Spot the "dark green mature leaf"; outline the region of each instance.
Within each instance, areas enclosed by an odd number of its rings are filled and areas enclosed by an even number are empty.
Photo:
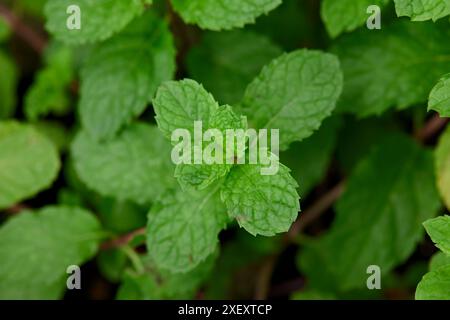
[[[400,135],[391,135],[388,139],[382,140],[379,145],[354,171],[349,180],[347,189],[336,205],[337,216],[331,230],[322,238],[308,246],[306,251],[299,256],[301,266],[310,278],[311,282],[326,288],[337,287],[344,290],[365,286],[367,277],[366,270],[369,265],[378,265],[384,274],[408,257],[423,236],[422,222],[436,214],[440,204],[434,183],[432,155],[405,137]]]
[[[400,17],[405,16],[410,17],[412,21],[420,21],[431,20],[435,21],[446,16],[450,14],[450,0],[394,0],[396,8],[397,15]]]
[[[221,190],[221,198],[227,206],[229,216],[236,219],[240,226],[244,228],[251,234],[256,235],[272,236],[276,234],[288,231],[291,225],[297,217],[300,210],[299,197],[296,189],[298,186],[296,182],[289,174],[290,170],[281,164],[279,164],[279,171],[274,175],[262,175],[261,172],[262,165],[256,165],[246,164],[235,166],[227,177]]]
[[[332,113],[342,89],[342,75],[337,58],[333,55],[317,51],[299,50],[281,56],[273,61],[263,69],[260,75],[247,88],[242,104],[242,112],[248,116],[250,126],[259,129],[280,129],[280,150],[286,149],[292,141],[300,141],[308,137],[320,127],[322,121]]]
[[[450,30],[447,25],[428,23],[413,24],[399,20],[391,25],[383,26],[383,32],[360,31],[341,38],[338,42],[335,50],[341,60],[345,81],[343,94],[338,107],[340,111],[351,112],[361,117],[382,113],[392,107],[405,108],[421,102],[425,102],[433,86],[442,75],[443,70],[450,70],[450,44],[448,40]]]
[[[150,256],[158,268],[165,269],[175,272],[186,272],[194,268],[216,250],[218,243],[218,233],[225,228],[228,219],[225,206],[220,201],[218,190],[218,185],[202,192],[190,190],[174,190],[166,192],[161,198],[151,209],[148,216],[147,235],[147,248]]]
[[[56,299],[61,297],[64,290],[67,268],[72,265],[80,265],[91,258],[97,251],[101,233],[100,224],[90,212],[76,207],[53,206],[42,209],[35,213],[31,212],[26,212],[10,219],[0,229],[0,259],[2,263],[0,270],[0,299]]]
[[[40,191],[49,187],[55,179],[60,168],[60,160],[55,146],[44,136],[31,126],[10,121],[6,122],[0,122],[0,209],[6,208],[20,201],[31,197]]]
[[[172,78],[175,70],[175,51],[172,36],[168,29],[167,24],[152,14],[147,14],[131,24],[121,33],[100,45],[92,51],[83,67],[81,78],[82,83],[81,88],[80,113],[83,126],[97,139],[110,139],[126,124],[141,114],[152,100],[158,86],[163,82]]]
[[[382,7],[386,5],[390,0],[323,0],[321,3],[321,15],[328,32],[332,37],[336,37],[340,34],[344,32],[352,31],[364,24],[369,17],[367,10],[369,6],[374,5]]]
[[[282,0],[192,0],[188,1],[184,0],[171,0],[174,8],[181,16],[186,23],[194,23],[205,29],[216,30],[226,30],[238,27],[242,27],[246,24],[255,22],[255,18],[259,16],[267,13],[281,4]]]
[[[432,90],[429,97],[428,106],[428,110],[434,110],[438,112],[442,117],[450,117],[450,74],[446,74],[446,75],[442,77]]]
[[[144,5],[144,1],[140,0],[120,0],[116,1],[104,0],[49,0],[46,5],[45,10],[45,15],[47,19],[46,28],[60,41],[70,44],[82,44],[88,42],[95,42],[104,40],[121,30],[137,16],[143,13]],[[76,29],[72,30],[68,28],[68,20],[71,15],[68,11],[68,8],[74,5],[78,6],[80,10],[80,18],[81,22],[80,29]]]
[[[226,103],[230,104],[239,102],[242,98],[244,94],[246,86],[256,77],[261,70],[263,66],[281,54],[281,49],[264,36],[246,31],[233,31],[222,33],[206,33],[203,38],[199,46],[193,48],[189,54],[187,62],[190,75],[195,79],[200,82],[218,99],[220,103]],[[231,51],[225,48],[233,48]]]
[[[90,188],[105,196],[110,196],[122,200],[131,200],[141,204],[145,204],[154,201],[167,188],[172,186],[175,181],[173,177],[173,168],[170,158],[170,144],[166,142],[156,127],[140,123],[131,125],[115,139],[104,143],[98,142],[83,131],[78,134],[72,146],[72,153],[75,163],[76,171],[83,182]]]

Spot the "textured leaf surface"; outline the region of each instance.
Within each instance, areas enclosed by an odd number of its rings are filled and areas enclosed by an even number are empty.
[[[222,33],[206,33],[203,38],[199,46],[193,48],[188,57],[188,66],[189,72],[192,77],[200,82],[218,99],[220,103],[238,103],[242,98],[247,86],[259,73],[264,65],[268,63],[273,59],[282,54],[281,49],[264,36],[246,31],[233,31]],[[233,48],[231,51],[225,48]]]
[[[173,7],[181,16],[185,22],[199,25],[202,29],[219,30],[230,29],[238,27],[242,27],[246,24],[250,23],[254,23],[255,19],[259,16],[267,13],[281,4],[282,0],[192,0],[188,1],[182,0],[172,0]]]
[[[446,16],[450,14],[450,0],[394,0],[397,14],[400,17],[405,16],[410,17],[412,21],[420,21],[431,20],[435,21]]]
[[[300,210],[299,197],[296,190],[297,184],[295,180],[290,176],[288,168],[280,164],[278,173],[274,175],[261,175],[261,165],[238,165],[234,167],[228,176],[221,190],[221,197],[227,207],[229,215],[237,220],[240,226],[247,230],[250,234],[257,235],[272,236],[278,233],[286,232],[297,217]]]
[[[31,197],[40,191],[49,187],[56,177],[60,167],[60,162],[57,151],[51,141],[30,126],[13,122],[0,122],[0,209],[8,207],[20,201]]]
[[[247,88],[242,104],[242,112],[248,116],[249,125],[258,129],[280,129],[280,150],[286,149],[291,142],[301,140],[309,136],[318,129],[322,121],[332,113],[342,89],[342,75],[337,58],[333,55],[316,51],[301,50],[280,56],[263,69],[260,75]]]
[[[95,42],[107,39],[122,29],[135,17],[139,15],[143,12],[143,1],[139,0],[120,0],[116,1],[106,0],[49,0],[46,5],[45,10],[45,15],[47,19],[46,28],[60,41],[70,44],[82,44],[88,42]],[[67,13],[68,9],[70,5],[75,5],[80,8],[81,28],[72,30],[67,27],[68,18],[72,15]]]
[[[443,199],[448,209],[450,210],[450,125],[442,135],[439,142],[438,146],[435,152],[435,163],[437,180],[438,188]]]
[[[333,37],[335,37],[344,32],[352,31],[363,25],[370,16],[367,12],[367,8],[372,5],[376,5],[382,7],[387,4],[390,0],[323,0],[321,3],[321,15],[329,34]]]
[[[438,268],[426,274],[418,285],[415,296],[416,300],[450,300],[450,265],[446,265]]]
[[[98,139],[110,139],[123,126],[142,113],[151,100],[158,86],[163,82],[172,78],[175,68],[175,51],[172,36],[165,22],[161,21],[151,14],[147,14],[135,21],[121,33],[94,49],[83,67],[81,78],[82,83],[81,90],[80,111],[83,127]]]
[[[370,265],[379,265],[384,274],[409,256],[423,236],[422,222],[434,216],[440,205],[434,182],[432,155],[402,135],[392,135],[386,140],[381,140],[379,146],[364,160],[359,164],[350,177],[347,189],[336,205],[337,216],[331,229],[325,236],[309,246],[299,257],[301,266],[313,282],[326,288],[333,286],[345,289],[364,287],[367,279],[366,269]]]
[[[103,195],[125,200],[130,200],[142,204],[154,201],[164,190],[175,182],[173,178],[173,169],[170,157],[170,146],[155,127],[139,123],[131,125],[115,139],[104,143],[97,142],[85,132],[80,132],[73,143],[72,152],[77,173],[87,186]]]
[[[450,74],[446,74],[443,78],[442,77],[430,93],[428,105],[428,109],[437,111],[442,117],[450,117]]]
[[[344,74],[344,91],[337,110],[355,113],[359,116],[367,116],[382,113],[391,107],[405,108],[421,102],[425,102],[433,86],[442,75],[443,70],[450,70],[450,48],[448,23],[445,25],[429,23],[413,23],[402,21],[397,21],[391,25],[383,26],[383,32],[359,31],[341,38],[334,49],[340,58]]]
[[[424,223],[424,227],[434,243],[435,243],[437,247],[447,255],[450,255],[450,216],[442,216],[429,220]]]
[[[8,118],[14,113],[16,102],[16,86],[18,81],[18,77],[16,68],[14,64],[9,57],[5,55],[1,50],[0,52],[0,112],[0,119]]]
[[[218,244],[218,234],[225,227],[228,220],[225,206],[220,202],[218,188],[214,187],[202,192],[174,190],[166,192],[156,204],[152,207],[148,216],[147,235],[147,247],[150,256],[158,268],[164,269],[174,272],[186,272],[192,269],[214,252]]]
[[[0,259],[2,263],[0,270],[0,299],[56,299],[61,297],[64,290],[67,277],[66,270],[70,265],[80,265],[92,257],[97,251],[100,238],[100,224],[90,212],[74,207],[47,207],[37,212],[25,212],[7,221],[0,229]]]

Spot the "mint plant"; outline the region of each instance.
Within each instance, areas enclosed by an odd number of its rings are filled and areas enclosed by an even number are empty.
[[[0,262],[0,299],[57,299],[81,296],[92,299],[260,299],[271,298],[312,299],[450,299],[450,225],[448,213],[450,209],[450,47],[449,42],[450,4],[449,0],[225,0],[16,0],[2,0],[0,7]],[[380,28],[368,28],[373,8],[380,9]],[[83,286],[71,285],[81,277]]]

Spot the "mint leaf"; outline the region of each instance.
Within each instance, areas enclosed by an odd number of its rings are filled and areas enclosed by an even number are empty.
[[[253,235],[257,235],[272,236],[278,233],[286,232],[297,217],[300,210],[299,197],[296,190],[297,184],[294,179],[290,176],[289,169],[281,164],[279,164],[279,171],[274,175],[261,175],[261,171],[262,165],[253,165],[247,164],[235,166],[227,177],[221,190],[221,199],[226,204],[229,216],[236,219],[240,226]]]
[[[405,16],[410,17],[412,21],[420,21],[431,20],[435,21],[446,16],[450,14],[450,0],[394,0],[397,14],[400,17]]]
[[[90,188],[105,196],[110,196],[122,200],[131,200],[141,204],[145,204],[154,201],[168,187],[172,186],[174,181],[172,164],[170,158],[170,144],[166,142],[155,127],[145,124],[137,123],[131,125],[115,139],[104,143],[98,142],[87,133],[82,130],[76,137],[72,146],[72,154],[77,172],[82,181]]]
[[[439,249],[443,251],[446,255],[450,255],[450,216],[441,216],[436,218],[428,220],[423,224],[427,232],[433,241]]]
[[[213,96],[204,89],[203,86],[192,80],[187,79],[179,81],[169,81],[160,86],[153,102],[156,115],[156,119],[159,128],[168,139],[171,139],[172,132],[177,129],[187,129],[191,133],[191,137],[193,137],[195,121],[202,121],[203,128],[210,128],[209,121],[211,116],[219,107]]]
[[[361,117],[380,114],[393,107],[401,109],[420,103],[425,102],[433,86],[442,75],[442,70],[450,70],[450,45],[447,40],[450,35],[448,27],[440,24],[427,23],[413,24],[402,21],[399,21],[383,27],[383,32],[359,31],[341,38],[335,47],[335,51],[340,58],[344,74],[344,91],[338,107],[340,111],[351,112]]]
[[[337,58],[333,55],[317,51],[299,50],[281,56],[262,69],[261,73],[247,88],[242,104],[242,113],[247,114],[250,126],[259,129],[280,129],[280,150],[286,149],[292,141],[300,141],[306,138],[319,128],[322,121],[332,113],[342,89],[342,75]]]
[[[6,208],[18,202],[31,197],[42,190],[48,188],[55,179],[60,168],[60,162],[57,151],[53,144],[48,139],[38,132],[31,126],[10,121],[12,122],[0,122],[0,209]]]
[[[16,105],[16,88],[18,81],[18,76],[16,68],[12,60],[1,51],[0,52],[0,98],[0,119],[4,119],[10,117],[14,112]]]
[[[150,256],[158,268],[168,270],[172,272],[186,272],[194,268],[216,250],[218,243],[218,233],[225,228],[227,221],[226,209],[220,200],[217,185],[204,191],[182,190],[173,190],[165,192],[153,206],[148,214],[147,237],[147,248]]]
[[[34,82],[27,94],[25,98],[25,114],[29,120],[34,121],[40,117],[52,113],[59,115],[64,115],[68,110],[70,102],[67,92],[70,84],[73,78],[72,62],[73,63],[72,51],[65,47],[56,49],[50,56],[48,65],[38,73]]]
[[[438,268],[426,274],[418,285],[415,296],[416,300],[450,300],[450,265],[446,265]]]
[[[330,231],[317,241],[310,244],[300,257],[300,263],[303,270],[309,275],[311,282],[325,287],[334,286],[344,290],[365,286],[367,277],[366,270],[369,265],[378,265],[385,274],[409,256],[423,236],[421,222],[434,216],[440,204],[434,184],[433,161],[430,152],[421,148],[408,138],[401,135],[396,134],[383,139],[367,158],[360,163],[349,178],[347,189],[336,205],[336,218]]]
[[[372,5],[376,5],[382,7],[386,5],[390,0],[325,0],[321,2],[321,15],[329,34],[334,38],[344,32],[352,31],[365,24],[366,20],[370,17],[367,12],[367,8]]]
[[[188,70],[191,77],[199,81],[222,103],[237,103],[242,99],[246,87],[261,70],[263,66],[281,54],[281,49],[265,37],[251,32],[238,30],[230,32],[218,33],[206,33],[203,37],[202,42],[191,50],[187,59]],[[224,48],[235,48],[232,50],[224,50]]]
[[[450,127],[448,127],[440,138],[438,146],[435,152],[435,162],[437,181],[438,188],[443,199],[448,209],[450,209]]]
[[[258,16],[265,14],[272,10],[281,4],[281,0],[204,0],[192,0],[188,1],[182,0],[171,0],[173,7],[181,16],[185,22],[196,24],[202,29],[219,30],[226,30],[238,27],[242,27],[246,24],[253,23]]]
[[[3,42],[9,38],[11,32],[10,28],[8,24],[3,17],[0,17],[0,42]]]
[[[123,126],[142,113],[151,100],[158,86],[163,82],[172,78],[175,68],[175,54],[172,37],[165,22],[152,15],[145,15],[126,28],[123,32],[94,49],[84,65],[81,76],[82,84],[81,88],[80,113],[83,126],[97,139],[111,139]]]
[[[445,255],[443,252],[436,252],[432,257],[429,264],[429,270],[432,271],[442,266],[450,265],[450,256]]]
[[[443,76],[435,86],[431,92],[429,97],[428,106],[428,110],[434,110],[438,112],[442,117],[450,117],[450,74],[446,74],[448,75]]]
[[[121,30],[132,21],[133,18],[142,14],[144,7],[143,1],[139,0],[120,1],[100,0],[93,1],[89,0],[49,0],[45,7],[45,15],[47,19],[46,29],[51,33],[59,40],[68,44],[77,44],[90,43],[105,40]],[[68,7],[76,4],[80,9],[80,18],[81,22],[80,29],[69,29],[67,25],[68,20],[71,15],[67,13]]]
[[[101,233],[100,224],[92,214],[86,210],[74,207],[64,207],[50,206],[35,212],[25,212],[7,221],[0,229],[0,259],[2,263],[0,270],[0,299],[60,299],[64,291],[67,277],[66,270],[70,265],[80,265],[91,258],[97,251]]]

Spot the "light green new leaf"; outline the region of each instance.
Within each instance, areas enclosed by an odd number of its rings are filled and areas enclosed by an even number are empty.
[[[158,268],[168,270],[172,272],[186,272],[191,270],[215,251],[218,244],[218,233],[225,228],[228,219],[225,207],[220,200],[217,186],[201,192],[190,190],[174,190],[165,192],[159,201],[155,203],[148,214],[147,237],[147,248],[150,256]]]
[[[209,122],[212,115],[219,107],[213,96],[204,89],[203,86],[194,81],[189,79],[179,81],[173,81],[167,82],[160,86],[153,102],[156,115],[156,119],[159,128],[168,139],[170,139],[174,130],[179,129],[186,129],[190,132],[192,139],[194,136],[194,121],[202,121],[202,128],[210,128]]]
[[[222,103],[234,104],[239,102],[242,98],[247,86],[259,73],[264,65],[268,63],[273,59],[282,54],[281,49],[264,36],[252,32],[236,30],[236,31],[220,33],[206,33],[203,38],[199,46],[193,48],[189,54],[187,59],[188,69],[190,76],[200,82]],[[225,48],[233,48],[231,51]]]
[[[371,265],[378,265],[384,274],[403,261],[410,255],[423,236],[422,222],[434,216],[440,205],[435,185],[432,156],[430,152],[421,148],[408,138],[402,135],[394,134],[382,140],[365,160],[361,161],[350,177],[346,191],[336,205],[336,217],[332,228],[324,237],[313,243],[299,256],[301,266],[312,282],[326,289],[334,286],[343,290],[365,287],[367,278],[366,268]]]
[[[38,73],[34,82],[28,92],[25,98],[25,114],[29,120],[33,121],[37,120],[40,116],[44,116],[49,113],[53,113],[57,115],[62,115],[67,112],[69,105],[68,88],[73,78],[73,70],[72,63],[73,59],[71,50],[65,47],[63,47],[56,50],[49,58],[49,64],[42,70]]]
[[[123,32],[103,43],[93,50],[84,65],[81,76],[81,89],[80,112],[82,124],[96,139],[111,139],[119,129],[143,112],[152,99],[159,85],[163,82],[172,78],[175,70],[175,51],[172,36],[164,22],[152,14],[148,14],[129,25]]]
[[[450,216],[440,216],[430,220],[428,220],[423,224],[427,232],[431,238],[438,248],[444,252],[445,254],[450,256]]]
[[[447,74],[439,80],[439,81],[433,89],[430,94],[428,104],[428,110],[434,110],[438,112],[441,117],[450,117],[450,74]]]
[[[438,145],[435,152],[435,164],[438,188],[443,199],[448,209],[450,210],[450,125],[445,131],[440,138]]]
[[[416,300],[450,300],[450,265],[446,265],[433,270],[425,275],[419,284],[417,288],[415,296]]]
[[[280,129],[280,150],[286,149],[292,141],[300,141],[308,137],[320,127],[322,121],[332,113],[341,92],[343,79],[338,59],[333,55],[317,51],[299,50],[281,56],[273,61],[263,69],[261,73],[247,88],[242,104],[242,112],[248,116],[249,126],[259,129]]]
[[[37,212],[25,212],[7,221],[0,229],[0,259],[2,263],[0,270],[0,299],[60,299],[64,291],[67,277],[66,270],[70,265],[80,265],[92,257],[96,253],[101,235],[101,226],[95,217],[89,212],[75,207],[53,206],[42,209]]]
[[[446,16],[450,14],[450,0],[394,0],[397,14],[400,17],[405,16],[410,17],[412,21],[422,21],[431,20],[435,21]]]
[[[275,175],[262,175],[261,170],[263,165],[254,165],[248,164],[235,166],[227,177],[221,190],[221,199],[226,204],[230,217],[235,218],[241,227],[253,235],[257,235],[272,236],[276,234],[288,231],[291,225],[297,217],[300,210],[299,196],[296,190],[298,185],[294,179],[289,175],[289,169],[281,164],[277,163],[279,170]]]
[[[132,21],[133,18],[142,14],[144,8],[144,4],[142,0],[119,0],[115,1],[107,0],[49,0],[45,7],[45,15],[47,19],[46,29],[54,35],[58,40],[68,44],[77,44],[90,43],[105,40],[121,30]],[[75,29],[69,28],[76,16],[72,6],[77,6],[79,9],[80,29]]]
[[[230,30],[228,29],[243,27],[245,24],[254,23],[257,17],[267,13],[275,8],[283,2],[280,0],[188,0],[171,0],[173,7],[181,16],[185,22],[196,24],[202,29],[219,30]]]
[[[138,123],[131,125],[119,135],[116,139],[103,143],[98,142],[83,131],[78,134],[72,145],[72,154],[77,172],[82,181],[90,188],[105,196],[109,196],[124,200],[131,200],[141,204],[145,204],[154,201],[168,187],[172,186],[175,181],[173,177],[173,169],[170,157],[170,144],[166,142],[156,127]]]
[[[425,102],[433,86],[442,75],[443,70],[450,70],[450,30],[447,25],[437,24],[430,22],[416,24],[403,21],[397,21],[390,25],[383,26],[383,32],[373,32],[366,30],[358,31],[340,38],[334,50],[339,56],[344,74],[344,91],[337,110],[354,113],[360,117],[380,114],[393,107],[401,109]]]
[[[18,202],[31,197],[40,191],[49,187],[56,178],[60,167],[60,162],[56,148],[48,139],[31,126],[17,123],[18,122],[0,122],[0,209],[6,208]]]
[[[429,271],[433,271],[438,268],[443,266],[450,265],[450,256],[447,255],[442,252],[436,252],[432,257],[429,263]]]
[[[364,24],[369,17],[371,13],[367,13],[368,6],[375,5],[382,7],[386,5],[390,0],[323,0],[321,3],[321,15],[328,32],[333,38],[336,37],[342,33],[352,31]]]
[[[18,78],[16,67],[11,59],[7,56],[0,50],[0,115],[0,120],[10,117],[14,112],[16,105],[16,89]]]

